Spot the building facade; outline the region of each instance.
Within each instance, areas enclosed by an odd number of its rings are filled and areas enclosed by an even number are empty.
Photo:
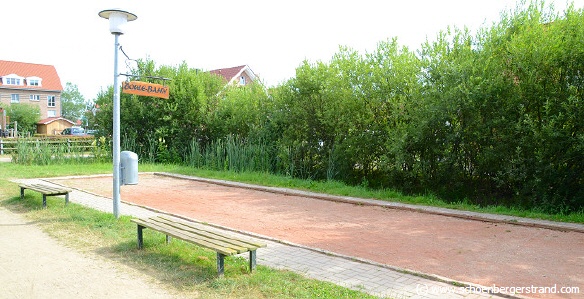
[[[256,76],[249,66],[245,65],[241,65],[241,66],[219,69],[209,71],[209,73],[222,77],[226,82],[226,86],[229,85],[244,86],[249,84],[256,80]]]
[[[39,121],[37,124],[37,134],[46,135],[59,135],[65,129],[73,127],[76,124],[71,121],[61,117],[51,117]]]
[[[38,106],[40,111],[40,119],[61,116],[61,96],[63,89],[60,79],[54,66],[38,64],[8,61],[0,60],[0,107],[6,109],[12,105],[17,105],[26,104]]]

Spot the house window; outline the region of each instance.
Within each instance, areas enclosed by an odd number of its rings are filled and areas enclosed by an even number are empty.
[[[9,74],[11,75],[4,76],[2,77],[2,81],[4,85],[20,85],[23,83],[23,79],[25,78],[19,76],[15,74]]]
[[[18,103],[20,102],[19,98],[19,94],[11,94],[11,103]]]
[[[17,78],[6,78],[5,81],[6,83],[4,84],[9,85],[20,85],[21,79]]]
[[[239,84],[241,85],[245,85],[246,83],[246,81],[245,76],[242,76],[241,75]]]
[[[47,106],[50,107],[54,107],[56,106],[55,97],[56,96],[48,96],[47,99]]]
[[[28,86],[41,86],[41,81],[43,80],[39,77],[34,76],[32,77],[27,77],[26,80]]]
[[[30,101],[40,101],[40,95],[30,95]]]
[[[56,110],[48,110],[47,113],[47,117],[56,117]]]

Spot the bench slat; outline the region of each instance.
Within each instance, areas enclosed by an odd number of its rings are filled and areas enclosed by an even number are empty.
[[[180,223],[186,226],[193,228],[197,230],[205,231],[222,236],[226,236],[224,232],[219,229],[203,223],[195,221],[191,221],[175,220],[165,216],[157,216],[158,218],[173,222]],[[236,240],[243,243],[248,245],[241,245],[244,246],[251,246],[257,248],[265,247],[268,246],[264,243],[250,239],[247,239],[242,237],[228,236],[232,240]]]
[[[198,228],[198,227],[170,221],[167,222],[162,219],[156,219],[162,222],[182,230],[185,230],[201,236],[207,238],[215,240],[226,246],[236,249],[240,252],[244,252],[250,250],[254,250],[258,248],[255,246],[251,246],[237,239],[231,238],[227,236],[221,235],[217,232],[206,231]]]
[[[57,187],[50,186],[42,184],[24,184],[20,185],[21,188],[33,190],[47,195],[62,195],[71,192],[72,190],[67,188]]]
[[[142,226],[165,234],[169,236],[189,242],[190,242],[205,248],[211,249],[225,255],[233,255],[239,253],[234,250],[229,248],[221,247],[206,240],[192,235],[187,232],[178,230],[178,229],[161,224],[154,223],[146,221],[145,222],[141,222],[133,221]]]
[[[240,253],[238,251],[228,247],[220,246],[211,242],[207,239],[202,238],[202,237],[195,234],[191,234],[168,225],[163,224],[149,221],[144,221],[144,219],[132,219],[132,221],[140,225],[169,235],[176,238],[193,243],[206,248],[214,250],[220,253],[228,256],[233,255]]]
[[[182,226],[177,223],[168,222],[170,223],[162,222],[156,222],[158,223],[172,227],[181,231],[184,231],[218,246],[235,250],[238,253],[248,251],[248,248],[243,246],[237,246],[233,244],[226,238],[221,238],[217,235],[209,234],[204,232],[200,232],[188,227]],[[155,220],[160,220],[159,218]]]
[[[175,223],[169,223],[159,222],[159,217],[154,219],[149,219],[158,225],[180,231],[188,235],[194,239],[198,240],[202,240],[214,245],[225,250],[232,250],[236,252],[234,253],[239,253],[244,252],[249,250],[246,247],[236,246],[227,242],[218,239],[216,235],[206,235],[191,229],[187,229]]]
[[[46,208],[46,202],[47,196],[65,195],[65,204],[68,204],[69,200],[69,194],[72,190],[68,188],[64,188],[59,186],[56,187],[43,184],[20,184],[20,196],[22,200],[24,197],[24,190],[29,189],[41,193],[43,198],[43,208]]]
[[[67,192],[69,191],[58,189],[49,188],[35,187],[25,187],[25,189],[28,189],[40,192],[40,193],[47,194],[60,193]]]
[[[208,225],[193,222],[189,222],[178,220],[173,220],[164,216],[160,216],[155,219],[155,221],[159,221],[176,227],[182,229],[207,237],[211,238],[228,243],[240,248],[245,248],[248,250],[255,250],[262,247],[266,247],[266,244],[239,237],[227,235],[223,232],[215,228]]]

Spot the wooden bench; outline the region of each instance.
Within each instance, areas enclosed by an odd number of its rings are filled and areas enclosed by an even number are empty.
[[[19,184],[20,190],[21,199],[25,198],[24,197],[24,190],[27,189],[33,190],[39,192],[43,195],[43,208],[46,208],[46,197],[49,196],[65,195],[65,204],[69,204],[69,194],[72,190],[67,188],[47,185],[43,184]]]
[[[236,237],[221,230],[205,224],[195,222],[176,219],[164,216],[157,216],[144,219],[132,219],[131,221],[137,223],[137,240],[139,249],[143,249],[143,228],[149,228],[166,234],[166,243],[170,242],[171,237],[177,238],[217,252],[217,269],[219,277],[224,275],[224,257],[246,252],[249,252],[249,261],[250,273],[256,268],[256,249],[268,246],[258,241]]]

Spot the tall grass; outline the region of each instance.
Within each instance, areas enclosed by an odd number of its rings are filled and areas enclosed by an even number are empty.
[[[185,164],[194,167],[212,170],[242,172],[269,172],[272,166],[271,157],[268,145],[264,142],[253,143],[241,138],[230,136],[225,139],[220,139],[212,142],[204,148],[195,140],[190,141],[189,147],[184,156]]]
[[[188,144],[174,144],[172,139],[168,140],[162,137],[157,137],[155,132],[146,133],[146,136],[140,136],[135,132],[125,132],[121,135],[121,148],[138,154],[140,161],[150,163],[182,164],[193,167],[212,170],[242,172],[246,171],[259,172],[268,172],[278,167],[274,164],[275,156],[269,143],[263,140],[244,138],[232,135],[206,143],[193,138]]]
[[[156,138],[155,133],[151,131],[146,134],[145,138],[140,138],[137,132],[129,131],[125,129],[120,139],[121,145],[121,150],[126,151],[131,151],[135,153],[139,156],[140,160],[149,163],[155,163],[159,162],[161,151],[165,146],[163,140],[163,139]]]
[[[184,155],[185,163],[187,165],[195,168],[199,168],[204,165],[204,160],[199,142],[195,141],[197,140],[192,139],[188,146],[188,147]]]
[[[16,150],[12,154],[12,162],[25,165],[43,165],[68,164],[102,162],[108,160],[111,152],[105,138],[102,138],[81,143],[73,143],[66,139],[54,140],[56,139],[30,138],[19,138],[16,145]]]

